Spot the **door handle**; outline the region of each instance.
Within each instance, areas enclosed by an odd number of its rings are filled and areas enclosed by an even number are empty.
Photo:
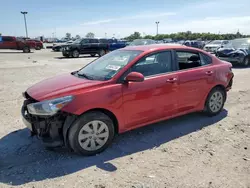
[[[165,81],[168,83],[173,83],[177,81],[179,79],[175,78],[170,78]]]
[[[213,71],[208,71],[207,70],[206,75],[212,75],[213,73]]]

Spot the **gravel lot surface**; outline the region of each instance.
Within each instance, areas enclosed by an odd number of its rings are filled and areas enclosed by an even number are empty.
[[[47,49],[28,54],[14,51],[0,51],[0,160],[0,187],[29,187],[33,188],[48,187],[111,188],[121,187],[134,188],[178,187],[183,188],[250,188],[250,68],[244,68],[238,67],[233,69],[235,75],[233,89],[229,92],[225,108],[221,114],[212,118],[197,113],[188,115],[135,130],[116,137],[111,147],[99,155],[91,157],[84,157],[78,156],[62,148],[52,151],[45,150],[39,140],[35,137],[30,137],[28,132],[21,120],[20,111],[23,100],[21,93],[35,83],[52,76],[75,70],[95,59],[90,57],[84,57],[76,59],[66,59],[62,57],[60,52],[53,52]]]

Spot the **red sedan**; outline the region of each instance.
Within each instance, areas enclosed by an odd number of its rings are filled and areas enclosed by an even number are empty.
[[[172,45],[150,45],[144,46],[128,47],[114,51],[104,56],[99,58],[77,71],[47,79],[28,88],[24,95],[26,99],[22,108],[23,119],[27,127],[31,130],[32,134],[38,135],[47,147],[62,146],[66,146],[83,155],[93,155],[102,151],[108,147],[116,134],[147,125],[152,123],[197,111],[203,111],[210,116],[214,116],[221,112],[226,101],[227,91],[231,89],[233,80],[232,65],[217,58],[199,49],[182,46]]]

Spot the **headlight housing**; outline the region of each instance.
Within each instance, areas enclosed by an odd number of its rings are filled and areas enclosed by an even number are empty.
[[[42,101],[43,102],[32,103],[28,105],[27,106],[28,112],[31,114],[35,115],[48,116],[52,116],[54,115],[61,109],[66,105],[73,100],[73,96],[67,96],[63,97],[50,100]]]

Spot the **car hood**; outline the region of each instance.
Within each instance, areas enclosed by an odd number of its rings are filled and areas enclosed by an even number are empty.
[[[27,89],[27,91],[26,91],[30,97],[39,101],[55,98],[64,96],[68,95],[72,95],[75,94],[73,93],[82,89],[88,89],[94,87],[98,87],[104,84],[104,82],[102,81],[88,80],[83,78],[79,78],[71,74],[64,74],[62,75],[56,76],[42,81],[34,85]]]
[[[56,45],[52,46],[54,47],[61,47],[69,45],[67,44],[58,44]]]
[[[241,54],[245,56],[248,56],[246,55],[250,54],[250,51],[248,49],[244,48],[237,48],[239,49],[231,48],[219,48],[217,51],[217,52],[219,55],[223,55],[230,56],[234,54]]]

